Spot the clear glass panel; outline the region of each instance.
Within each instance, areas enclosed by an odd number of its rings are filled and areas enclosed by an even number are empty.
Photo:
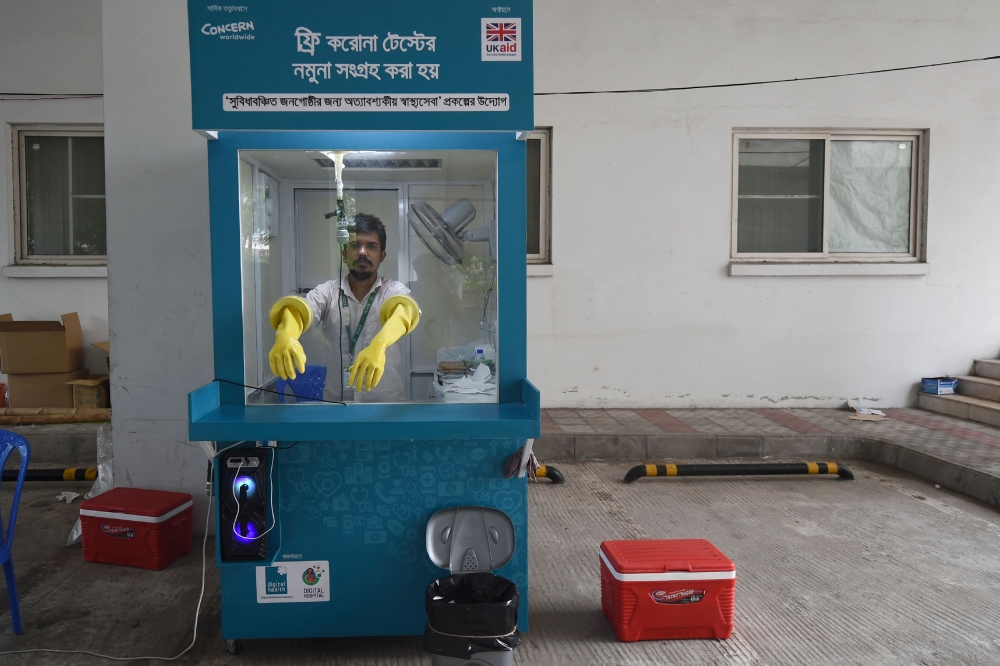
[[[25,200],[26,234],[26,251],[28,255],[62,255],[71,254],[69,188],[68,137],[27,135],[23,137],[26,193]]]
[[[332,151],[242,151],[240,165],[242,281],[243,288],[245,383],[265,390],[248,390],[247,403],[316,404],[297,401],[292,392],[329,401],[386,402],[496,402],[497,343],[496,338],[496,153],[492,151],[409,151],[336,153]],[[377,387],[369,392],[344,388],[343,371],[352,364],[351,343],[355,333],[354,357],[369,345],[382,328],[378,317],[383,302],[395,294],[410,295],[422,310],[417,328],[386,348],[385,370]],[[306,356],[307,372],[290,385],[275,377],[267,357],[276,338],[267,316],[274,301],[293,294],[305,299],[314,315],[312,326],[299,338]],[[343,157],[342,198],[338,201],[336,163]],[[348,227],[344,244],[338,237],[340,219]],[[363,314],[370,298],[372,304],[367,317]]]
[[[838,141],[831,142],[829,233],[829,251],[859,253],[910,253],[910,229],[913,141]]]
[[[104,150],[104,138],[99,137],[71,137],[73,180],[72,187],[74,195],[105,195]]]
[[[541,199],[541,139],[528,139],[526,143],[527,157],[527,255],[538,255],[541,251],[540,205]]]
[[[73,197],[72,201],[73,213],[73,245],[71,255],[98,255],[102,256],[107,254],[106,227],[106,202],[104,197],[82,198]]]
[[[822,252],[824,140],[741,139],[739,143],[737,251],[743,253],[789,253]]]

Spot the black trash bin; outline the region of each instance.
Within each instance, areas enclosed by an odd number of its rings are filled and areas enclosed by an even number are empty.
[[[431,654],[433,666],[510,666],[513,662],[513,651],[521,642],[517,627],[519,592],[515,583],[490,572],[507,563],[513,555],[514,545],[513,525],[506,514],[499,510],[482,507],[460,507],[441,511],[433,515],[427,525],[427,552],[435,564],[451,571],[451,575],[433,581],[426,590],[425,603],[428,619],[424,635],[424,650]]]

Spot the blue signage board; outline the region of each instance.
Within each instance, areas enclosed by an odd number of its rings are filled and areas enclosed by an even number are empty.
[[[188,0],[194,130],[437,130],[520,131],[533,129],[533,93],[532,0],[298,0],[290,3],[273,0],[238,0],[241,4],[211,4],[205,0]]]

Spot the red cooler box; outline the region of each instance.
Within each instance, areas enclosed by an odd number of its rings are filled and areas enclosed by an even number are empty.
[[[84,557],[86,561],[107,563],[159,570],[190,551],[192,539],[192,498],[190,494],[135,488],[116,488],[82,503],[80,511]]]
[[[602,610],[613,626],[618,639],[627,642],[656,639],[705,638],[727,639],[732,634],[736,580],[735,565],[709,541],[701,539],[681,540],[635,540],[605,541],[600,545]]]

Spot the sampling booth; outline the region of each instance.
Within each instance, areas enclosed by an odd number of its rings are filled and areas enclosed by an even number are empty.
[[[422,634],[427,620],[423,600],[428,584],[449,572],[433,563],[425,543],[429,518],[443,509],[472,506],[500,510],[513,525],[513,553],[495,572],[520,587],[518,629],[528,630],[527,496],[523,462],[514,478],[504,478],[504,463],[540,434],[539,392],[526,380],[526,141],[533,124],[532,7],[530,0],[372,0],[362,3],[322,0],[216,5],[189,1],[193,128],[208,137],[215,381],[189,394],[189,438],[214,443],[213,479],[223,638],[230,639]],[[368,341],[360,333],[368,321],[396,317],[390,306],[403,295],[420,308],[386,347],[377,385],[370,391],[349,376]],[[295,333],[306,363],[284,379],[270,356],[287,316],[300,317]],[[380,224],[372,262],[357,262],[374,217]],[[369,295],[351,292],[374,263],[377,275]]]

